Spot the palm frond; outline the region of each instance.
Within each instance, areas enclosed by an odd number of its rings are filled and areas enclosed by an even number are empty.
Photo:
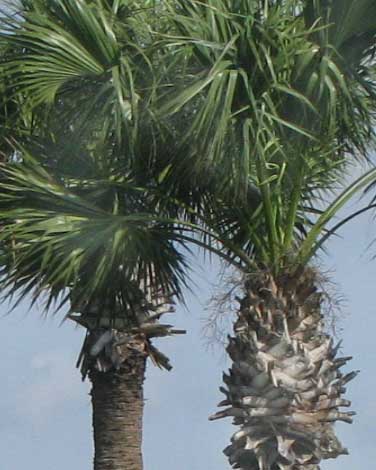
[[[35,107],[48,104],[58,106],[59,120],[73,126],[82,133],[89,128],[91,132],[106,128],[115,133],[118,139],[132,133],[132,129],[137,125],[141,99],[146,104],[153,89],[153,74],[151,62],[145,51],[148,45],[147,31],[141,27],[143,19],[141,14],[122,15],[115,4],[112,10],[106,2],[89,2],[82,0],[55,0],[46,3],[31,5],[3,24],[1,38],[10,50],[2,65],[4,72],[15,84],[19,93],[26,95],[30,105]],[[136,35],[144,31],[142,41]],[[137,1],[132,7],[137,8]]]
[[[360,177],[340,193],[323,212],[308,233],[306,238],[300,247],[298,257],[301,257],[301,264],[305,265],[307,262],[323,244],[333,231],[332,229],[329,234],[322,235],[323,230],[345,204],[356,195],[358,195],[371,183],[375,181],[376,175],[376,169],[372,169]],[[351,216],[346,219],[351,220],[352,216]]]
[[[7,297],[18,294],[18,300],[31,293],[34,299],[46,296],[47,308],[62,298],[63,304],[69,300],[69,292],[73,293],[76,303],[96,302],[104,312],[112,311],[113,315],[127,315],[135,306],[140,286],[151,295],[156,294],[181,296],[181,289],[186,281],[187,265],[182,251],[185,247],[185,241],[176,228],[173,220],[159,217],[145,192],[131,181],[123,180],[121,198],[109,208],[100,207],[92,196],[94,180],[86,191],[87,180],[79,188],[78,181],[61,183],[55,179],[28,155],[21,163],[3,166],[1,172],[0,218],[2,227],[1,241],[2,251],[2,286]]]

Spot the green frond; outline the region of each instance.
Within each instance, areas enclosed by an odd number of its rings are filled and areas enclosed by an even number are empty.
[[[151,45],[147,30],[143,26],[143,13],[123,15],[122,10],[117,8],[113,11],[106,2],[88,2],[84,0],[54,0],[50,2],[31,5],[9,20],[3,22],[1,39],[9,50],[2,62],[4,72],[14,84],[18,92],[26,96],[30,107],[36,108],[47,105],[57,107],[60,120],[67,125],[74,126],[81,134],[89,129],[91,134],[105,128],[116,134],[118,140],[132,135],[133,130],[137,125],[141,100],[144,107],[153,91],[153,73],[151,61],[146,50]],[[133,8],[137,8],[137,2],[133,2]]]
[[[323,244],[329,236],[328,234],[322,234],[327,225],[332,220],[339,210],[343,208],[346,203],[356,195],[359,195],[370,184],[375,182],[376,176],[376,170],[372,169],[361,176],[339,194],[323,212],[319,217],[308,233],[305,239],[299,248],[299,252],[297,256],[301,264],[305,265]],[[333,229],[329,233],[333,233]],[[351,215],[349,220],[351,220]]]
[[[158,294],[181,297],[181,288],[185,284],[187,265],[182,250],[185,246],[185,240],[172,220],[159,216],[147,193],[124,177],[119,193],[121,197],[117,204],[103,209],[92,196],[94,181],[87,187],[88,181],[59,182],[30,157],[26,157],[22,162],[1,167],[0,192],[0,210],[2,258],[2,287],[7,297],[17,294],[20,299],[31,293],[34,299],[45,296],[48,307],[63,297],[66,303],[70,291],[78,304],[94,302],[108,312],[109,308],[113,315],[128,315],[136,306],[132,298],[143,286],[145,296]],[[108,186],[119,184],[109,180]]]
[[[166,2],[171,31],[160,38],[168,54],[175,51],[175,72],[184,71],[184,78],[177,80],[161,97],[159,111],[166,122],[184,126],[181,156],[191,163],[186,174],[194,180],[200,174],[216,174],[219,207],[211,222],[226,236],[235,238],[254,258],[276,270],[299,249],[306,237],[313,238],[315,219],[312,214],[317,207],[326,212],[321,200],[334,193],[341,184],[351,158],[367,157],[374,140],[376,78],[373,57],[375,41],[375,24],[363,19],[366,8],[375,9],[370,0],[362,2],[359,13],[352,15],[356,2],[285,1],[273,2],[211,0],[204,2],[196,0]],[[247,212],[233,208],[234,204],[243,207],[247,201],[247,186],[258,188],[260,196],[259,206]],[[351,56],[349,45],[356,42],[362,36],[357,56]]]

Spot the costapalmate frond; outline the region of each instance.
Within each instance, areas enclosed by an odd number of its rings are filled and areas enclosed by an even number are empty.
[[[138,2],[127,2],[126,10],[117,2],[87,1],[83,0],[54,0],[50,2],[28,2],[15,14],[8,14],[3,18],[1,39],[10,52],[2,60],[4,73],[15,84],[16,92],[26,96],[29,106],[46,114],[49,105],[51,114],[57,112],[60,122],[71,126],[83,136],[91,136],[106,129],[105,135],[114,134],[117,140],[127,141],[130,148],[142,112],[147,113],[147,104],[154,91],[153,69],[149,52],[151,42],[144,18],[153,7],[141,8]]]
[[[115,178],[60,180],[54,177],[32,158],[24,155],[21,162],[1,166],[1,187],[0,206],[2,261],[1,281],[4,295],[8,297],[16,295],[19,300],[30,294],[34,299],[45,298],[48,308],[60,300],[63,305],[73,293],[75,304],[86,304],[94,302],[112,315],[127,316],[139,303],[140,286],[151,295],[181,296],[181,291],[186,279],[187,264],[183,253],[185,242],[174,221],[157,212],[157,204],[149,193],[125,176]],[[108,205],[109,197],[96,199],[97,191],[103,191],[107,185],[108,194],[112,192],[112,205]]]

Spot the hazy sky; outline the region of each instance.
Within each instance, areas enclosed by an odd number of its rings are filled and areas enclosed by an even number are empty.
[[[91,409],[88,393],[90,385],[81,382],[79,373],[74,366],[84,333],[67,323],[59,328],[60,317],[52,317],[44,321],[36,311],[26,313],[26,304],[10,315],[0,318],[0,373],[2,380],[0,391],[0,468],[6,470],[63,470],[69,469],[92,470]],[[206,315],[205,306],[212,292],[211,282],[215,279],[215,268],[199,269],[194,278],[197,284],[196,297],[187,295],[188,312],[182,309],[168,319],[177,325],[188,329],[188,336],[163,340],[161,347],[172,359],[174,369],[170,373],[158,370],[149,363],[146,385],[145,437],[144,442],[145,470],[224,470],[230,468],[222,452],[233,430],[230,419],[209,423],[207,418],[222,398],[218,388],[221,384],[221,372],[226,365],[222,352],[208,352],[202,337],[202,318]],[[342,231],[343,238],[334,238],[330,245],[331,256],[323,258],[326,267],[332,271],[331,278],[338,283],[347,301],[340,323],[345,355],[355,355],[350,368],[361,369],[361,374],[349,385],[349,398],[353,400],[353,408],[358,412],[353,425],[339,424],[338,431],[345,445],[350,449],[352,455],[322,464],[322,470],[349,470],[369,468],[369,463],[376,461],[375,437],[376,433],[376,376],[375,372],[376,350],[374,339],[376,328],[376,309],[374,300],[376,272],[376,261],[370,261],[372,250],[366,253],[365,248],[376,232],[376,224],[363,217]]]

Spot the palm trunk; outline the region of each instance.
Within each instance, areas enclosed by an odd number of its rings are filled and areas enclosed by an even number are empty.
[[[144,401],[143,394],[143,385],[145,377],[146,361],[148,356],[157,367],[171,370],[170,359],[152,345],[151,338],[185,333],[185,331],[173,329],[171,325],[158,323],[161,315],[172,311],[172,300],[159,296],[148,301],[146,314],[140,306],[138,316],[141,321],[139,325],[132,326],[122,317],[112,319],[108,317],[94,318],[97,312],[91,313],[90,307],[83,313],[69,315],[69,318],[87,329],[86,336],[77,363],[84,381],[88,374],[92,384],[93,425],[95,453],[94,462],[94,470],[143,470],[142,449],[142,426]]]
[[[133,349],[119,370],[101,372],[92,367],[89,374],[92,384],[93,423],[95,451],[94,464],[94,470],[142,470],[143,466],[141,447],[142,443],[142,425],[144,401],[143,394],[143,384],[145,375],[146,361],[146,355]]]
[[[213,415],[211,419],[234,417],[234,424],[241,427],[233,436],[230,444],[224,451],[233,467],[244,470],[318,470],[322,459],[333,458],[347,453],[335,436],[333,424],[337,420],[351,422],[352,412],[342,412],[339,408],[350,406],[350,402],[342,398],[346,385],[357,373],[344,374],[339,370],[350,358],[335,358],[338,350],[324,328],[321,309],[321,294],[317,290],[316,274],[309,268],[294,279],[287,277],[275,281],[272,276],[264,274],[256,275],[246,282],[245,291],[234,327],[234,335],[230,340],[227,350],[233,362],[228,375],[224,374],[225,387],[220,388],[227,398],[219,404],[228,408]]]

